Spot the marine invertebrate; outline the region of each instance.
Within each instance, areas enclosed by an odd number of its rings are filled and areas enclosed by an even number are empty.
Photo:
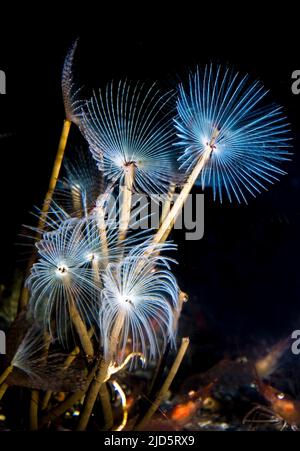
[[[118,264],[109,264],[103,274],[103,288],[101,294],[101,307],[99,311],[99,326],[104,356],[99,365],[95,380],[91,386],[85,400],[84,407],[78,426],[78,430],[85,430],[95,402],[102,384],[109,379],[112,369],[126,359],[126,345],[128,346],[127,353],[142,354],[146,362],[157,357],[164,349],[167,343],[175,344],[176,328],[176,314],[179,290],[176,280],[170,269],[170,257],[160,256],[160,252],[173,249],[177,247],[169,243],[152,245],[150,240],[136,246]]]
[[[155,84],[149,85],[142,83],[130,83],[126,81],[110,82],[104,90],[95,95],[87,102],[82,114],[82,131],[89,144],[92,154],[98,163],[99,168],[112,183],[119,181],[123,198],[120,222],[120,240],[124,240],[127,232],[130,215],[132,194],[133,190],[148,194],[166,192],[175,175],[176,161],[176,152],[172,145],[174,131],[171,125],[170,109],[164,112],[172,94],[168,93],[161,95]]]
[[[278,390],[269,384],[264,383],[259,380],[257,382],[257,387],[259,391],[269,405],[269,407],[258,405],[254,406],[246,415],[243,420],[243,423],[257,423],[272,422],[281,426],[280,430],[284,430],[288,426],[295,431],[299,431],[300,425],[300,402],[296,399],[294,399],[290,396]],[[264,414],[264,418],[257,419],[252,415],[255,413],[260,413]]]
[[[6,368],[0,376],[0,401],[8,388],[7,380],[13,370],[17,368],[23,372],[34,382],[40,382],[42,379],[44,366],[42,364],[41,353],[45,348],[45,342],[43,339],[43,335],[39,327],[31,326],[21,341],[14,354],[9,365]]]
[[[25,336],[18,347],[16,352],[13,358],[11,363],[12,367],[18,368],[27,374],[31,378],[37,378],[40,370],[41,364],[41,351],[43,351],[45,347],[45,341],[41,329],[34,324],[27,332]]]
[[[64,163],[64,169],[65,175],[59,182],[57,186],[56,193],[57,202],[64,207],[64,209],[74,216],[75,215],[80,217],[85,216],[95,207],[97,198],[104,190],[105,185],[102,177],[97,168],[95,160],[92,157],[90,152],[83,148],[78,148],[72,158],[67,158]]]
[[[172,146],[174,131],[171,125],[171,119],[169,110],[162,114],[170,99],[171,93],[161,95],[155,84],[149,86],[143,82],[131,83],[127,81],[110,82],[104,90],[100,90],[98,95],[94,95],[85,105],[82,116],[83,133],[90,145],[90,149],[100,168],[110,180],[117,180],[123,183],[126,178],[131,179],[131,183],[134,189],[147,194],[165,192],[174,175],[176,151]]]
[[[78,39],[76,39],[70,48],[66,55],[62,71],[61,82],[63,101],[65,109],[66,119],[70,122],[79,125],[80,119],[80,115],[81,101],[79,98],[79,94],[81,90],[78,86],[74,79],[73,70],[74,58],[78,43]]]
[[[50,178],[48,189],[43,203],[37,227],[38,231],[43,231],[46,221],[47,216],[53,197],[60,171],[69,134],[72,122],[79,124],[78,123],[78,117],[76,112],[77,98],[78,90],[74,90],[74,85],[72,71],[74,55],[77,46],[77,42],[76,40],[67,54],[63,68],[61,83],[66,115],[64,122],[56,155]],[[21,309],[27,305],[28,299],[28,292],[25,286],[24,286],[21,292],[19,303],[19,308]],[[28,266],[30,268],[35,260],[35,254],[32,254]]]
[[[188,90],[182,83],[179,87],[179,96],[177,102],[178,117],[174,120],[178,138],[176,145],[184,150],[179,160],[188,173],[193,169],[200,159],[207,160],[200,174],[200,181],[203,188],[211,183],[214,199],[218,196],[221,202],[224,190],[230,202],[235,197],[238,202],[246,201],[246,195],[250,194],[254,196],[266,187],[266,183],[272,183],[277,180],[279,175],[286,174],[279,166],[281,162],[289,159],[290,138],[289,126],[280,106],[264,101],[268,91],[259,81],[250,82],[248,74],[243,76],[226,67],[209,65],[202,74],[198,68],[196,72],[190,76]]]
[[[98,324],[98,313],[100,297],[100,289],[102,285],[102,272],[109,263],[117,263],[140,241],[145,239],[149,234],[148,230],[138,232],[128,237],[120,247],[118,239],[118,225],[117,218],[110,214],[103,223],[99,219],[99,209],[102,205],[97,205],[87,217],[81,218],[71,218],[63,220],[57,229],[55,221],[52,225],[52,230],[44,233],[42,239],[36,242],[36,246],[39,258],[32,268],[26,283],[31,293],[30,306],[35,318],[43,318],[46,328],[57,336],[62,344],[67,345],[70,330],[70,317],[72,317],[79,336],[83,335],[83,345],[85,350],[89,349],[89,356],[92,350],[86,329]],[[79,318],[76,313],[78,309]],[[55,325],[53,329],[53,318]]]
[[[155,399],[150,408],[145,415],[137,425],[134,429],[138,431],[143,430],[150,420],[155,412],[159,407],[162,401],[166,395],[183,359],[189,345],[189,338],[185,337],[181,341],[181,345],[172,366],[170,370]]]
[[[20,234],[21,237],[34,243],[42,238],[43,234],[49,232],[57,230],[62,225],[64,221],[71,219],[72,217],[65,209],[54,200],[53,200],[49,209],[46,216],[43,218],[43,222],[41,226],[23,225],[24,229],[24,233]],[[34,218],[40,218],[42,209],[35,207],[31,213]]]
[[[32,325],[28,328],[26,333],[18,340],[14,349],[10,349],[9,355],[7,355],[7,365],[5,370],[0,377],[0,386],[7,385],[21,385],[37,389],[59,391],[81,388],[85,380],[84,374],[79,366],[71,368],[65,368],[66,355],[57,351],[56,345],[51,338],[37,322],[33,323],[31,318]],[[0,390],[0,400],[6,390]],[[48,350],[54,343],[54,349]]]
[[[42,317],[47,329],[53,333],[52,319],[55,318],[55,333],[62,344],[66,345],[68,341],[70,322],[72,320],[82,342],[83,347],[88,355],[93,354],[93,350],[85,327],[91,327],[97,311],[97,293],[99,289],[94,280],[94,270],[88,266],[90,254],[94,243],[93,239],[85,239],[82,221],[72,219],[64,222],[57,231],[45,233],[42,240],[36,244],[40,258],[38,262],[33,265],[27,284],[31,292],[30,306],[36,318]]]
[[[174,319],[174,310],[177,306],[179,293],[177,282],[169,267],[169,258],[158,254],[158,252],[174,249],[174,245],[170,244],[151,246],[151,255],[144,257],[149,248],[149,243],[144,243],[132,249],[120,263],[108,265],[103,277],[103,289],[101,295],[100,325],[105,359],[119,363],[126,357],[126,346],[130,340],[130,352],[141,352],[144,356],[146,361],[157,358],[164,349],[167,342],[174,342],[175,338]]]
[[[61,83],[66,116],[64,123],[56,156],[50,179],[48,190],[44,201],[40,221],[38,228],[43,227],[43,223],[49,209],[60,171],[69,134],[70,129],[72,122],[78,124],[78,112],[76,109],[76,104],[79,109],[79,101],[77,98],[78,90],[74,89],[75,84],[74,84],[72,71],[74,55],[77,47],[77,42],[76,40],[67,54],[63,67]]]
[[[181,168],[185,168],[188,177],[173,207],[163,222],[155,238],[155,243],[165,239],[168,230],[181,209],[193,185],[200,180],[203,188],[210,184],[215,198],[219,197],[222,202],[224,190],[230,202],[234,198],[239,202],[247,202],[246,194],[254,196],[266,188],[266,184],[278,180],[278,176],[286,173],[279,167],[280,163],[289,159],[290,139],[289,126],[280,106],[266,103],[265,98],[268,92],[259,81],[250,82],[248,75],[242,76],[225,67],[209,65],[202,74],[199,69],[189,77],[189,85],[187,89],[181,83],[177,103],[177,115],[175,122],[178,138],[175,145],[183,151],[179,158]]]

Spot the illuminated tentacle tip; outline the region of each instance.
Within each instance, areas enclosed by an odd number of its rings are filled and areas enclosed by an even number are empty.
[[[125,427],[127,423],[128,417],[127,403],[126,396],[124,391],[120,385],[116,380],[115,380],[111,382],[114,388],[120,396],[123,413],[123,418],[121,424],[113,429],[113,430],[118,431],[122,431]]]
[[[146,362],[146,359],[142,352],[132,352],[126,357],[124,361],[121,365],[117,365],[117,363],[115,362],[110,364],[108,370],[108,374],[107,381],[111,376],[111,375],[115,374],[121,370],[135,357],[139,357],[141,361],[141,362],[144,366]]]
[[[189,296],[186,292],[180,291],[179,296],[179,302],[180,304],[188,302],[189,298]]]
[[[74,62],[74,58],[78,42],[77,38],[67,53],[64,63],[62,72],[61,83],[63,99],[65,110],[66,117],[68,121],[72,122],[79,126],[80,123],[80,116],[81,102],[78,97],[81,90],[74,81],[73,70]]]

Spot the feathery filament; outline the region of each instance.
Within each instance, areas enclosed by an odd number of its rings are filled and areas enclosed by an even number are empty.
[[[243,76],[220,66],[215,67],[211,66],[206,66],[203,74],[198,68],[195,74],[190,75],[188,89],[180,84],[177,105],[178,117],[174,120],[178,138],[176,146],[184,150],[179,160],[188,174],[200,159],[205,157],[206,161],[198,179],[203,189],[207,186],[212,186],[214,200],[217,196],[222,201],[224,191],[230,202],[235,198],[238,202],[246,201],[247,194],[255,195],[265,189],[267,183],[273,183],[278,180],[278,176],[286,173],[278,166],[282,162],[288,160],[290,144],[289,126],[279,106],[265,102],[265,98],[268,92],[259,81],[250,83],[247,75]]]

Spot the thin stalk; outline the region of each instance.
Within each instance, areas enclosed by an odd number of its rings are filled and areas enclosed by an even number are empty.
[[[45,225],[45,221],[48,213],[55,189],[60,171],[68,138],[71,125],[71,121],[67,119],[64,120],[63,128],[61,134],[57,152],[53,167],[47,192],[44,201],[38,224],[37,228],[40,234],[44,229]],[[23,286],[20,296],[19,300],[18,311],[24,309],[28,302],[29,296],[29,291],[27,287]],[[32,266],[35,260],[35,254],[33,253],[28,263],[28,270]]]
[[[170,350],[170,343],[168,343],[166,347],[165,351],[159,360],[153,375],[151,383],[147,394],[142,401],[139,410],[139,414],[135,419],[133,423],[132,428],[134,429],[135,424],[137,424],[147,411],[149,399],[153,399],[154,396],[159,387],[161,379],[162,379],[164,370]]]
[[[119,240],[121,241],[125,239],[129,225],[132,200],[132,194],[134,178],[134,174],[135,168],[134,163],[130,163],[125,169],[124,182],[123,186],[121,187],[122,199],[122,203],[120,215],[119,236]]]
[[[31,431],[35,431],[38,430],[38,413],[39,395],[39,391],[37,390],[33,390],[31,391],[30,410],[30,429]]]
[[[11,363],[4,371],[0,376],[0,386],[4,383],[9,375],[12,371],[13,370],[13,366]]]
[[[174,328],[176,331],[178,324],[178,323],[181,313],[183,306],[183,304],[187,302],[188,300],[188,295],[184,292],[180,290],[178,298],[178,306],[175,311],[174,314]]]
[[[160,358],[158,362],[158,364],[156,368],[149,388],[147,398],[152,400],[154,396],[159,387],[161,379],[163,376],[164,370],[170,351],[170,343],[168,343],[165,350],[163,354]]]
[[[88,358],[92,358],[94,355],[94,351],[92,343],[87,329],[85,324],[80,316],[75,303],[74,299],[70,296],[68,305],[69,309],[70,318],[77,332],[83,349],[85,353]]]
[[[8,384],[4,383],[0,386],[0,401],[1,401],[9,386]]]
[[[102,247],[102,263],[103,267],[106,267],[108,262],[108,246],[106,230],[105,216],[103,208],[100,204],[96,210],[99,233],[100,238]]]
[[[100,388],[99,392],[99,396],[101,403],[103,412],[104,420],[104,430],[110,430],[113,426],[113,422],[114,422],[111,404],[111,401],[109,391],[105,382]]]
[[[106,381],[109,367],[109,362],[102,359],[101,361],[95,377],[89,389],[85,398],[83,409],[80,417],[77,429],[79,431],[84,431],[88,424],[91,414],[102,384]]]
[[[110,341],[110,354],[109,358],[105,361],[104,359],[101,360],[96,376],[90,387],[85,400],[83,410],[80,417],[77,430],[81,431],[85,430],[87,426],[97,398],[98,394],[103,383],[110,377],[109,372],[109,368],[112,362],[113,357],[119,340],[119,336],[124,323],[124,319],[123,315],[119,315],[116,320],[111,336]]]
[[[42,411],[47,410],[48,405],[53,392],[49,390],[47,390],[44,395],[43,400],[42,398],[41,409]]]
[[[165,398],[166,394],[168,391],[171,384],[174,379],[189,345],[189,338],[185,337],[187,338],[182,338],[181,346],[180,347],[175,360],[170,370],[166,379],[156,397],[154,401],[145,415],[135,428],[136,431],[140,431],[144,429],[162,402]]]
[[[79,193],[78,189],[76,186],[72,186],[71,189],[72,204],[74,212],[75,212],[77,217],[81,217],[82,215],[83,207]]]
[[[104,419],[104,426],[105,430],[111,429],[113,425],[113,415],[110,397],[108,389],[105,383],[101,385],[98,393],[102,408]],[[102,283],[100,275],[99,266],[99,261],[95,258],[92,263],[93,273],[94,280],[98,287],[102,288]],[[106,230],[103,228],[101,236],[101,230],[99,230],[101,240],[104,245],[107,244],[106,237]],[[104,221],[103,223],[104,227],[105,225]]]
[[[102,287],[102,281],[100,275],[100,273],[99,262],[97,258],[93,258],[92,262],[93,278],[96,285],[100,290]]]
[[[166,218],[171,209],[171,206],[175,191],[175,184],[171,183],[168,191],[166,200],[163,206],[162,213],[160,220],[160,224],[162,224]],[[174,225],[175,219],[173,219],[170,224],[167,230],[161,240],[161,242],[165,242],[167,239]]]
[[[38,225],[38,230],[44,230],[45,222],[46,217],[51,203],[56,186],[60,171],[68,138],[71,125],[71,121],[65,118],[62,131],[56,156],[50,179],[48,190],[44,200],[43,206]]]
[[[42,419],[39,426],[43,426],[53,421],[58,418],[71,408],[84,397],[85,393],[85,390],[81,390],[74,393],[67,398],[66,397],[65,401],[59,404],[48,412]]]
[[[173,206],[165,218],[156,234],[153,239],[153,243],[160,243],[166,240],[171,230],[171,227],[182,208],[196,180],[208,161],[213,151],[214,144],[217,137],[217,130],[213,136],[211,140],[207,145],[205,151],[196,164],[184,185],[182,189]]]
[[[175,184],[171,182],[162,208],[162,212],[160,220],[160,223],[162,223],[165,219],[171,208],[171,205],[173,198],[175,190]]]

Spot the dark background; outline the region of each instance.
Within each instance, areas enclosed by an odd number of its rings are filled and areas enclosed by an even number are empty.
[[[187,4],[176,7],[172,3],[164,14],[154,3],[122,10],[115,4],[108,10],[87,4],[80,7],[75,18],[53,6],[20,10],[3,14],[0,32],[0,68],[7,73],[7,95],[0,97],[0,132],[13,134],[0,140],[1,188],[1,262],[0,283],[11,286],[15,267],[24,267],[22,250],[14,244],[22,240],[18,237],[22,224],[32,222],[29,212],[33,205],[41,205],[48,183],[64,116],[60,87],[60,75],[65,54],[73,40],[79,35],[80,39],[76,61],[76,71],[79,82],[89,88],[98,88],[111,78],[129,77],[165,80],[165,86],[173,86],[198,64],[202,65],[210,61],[225,63],[262,80],[271,91],[273,100],[282,104],[291,124],[294,141],[294,157],[286,167],[289,174],[267,192],[250,201],[248,206],[213,203],[209,191],[205,196],[205,237],[199,242],[183,241],[183,233],[175,232],[179,247],[177,272],[181,286],[190,296],[182,322],[183,331],[190,329],[195,347],[225,344],[238,352],[240,346],[250,342],[273,342],[299,327],[299,283],[300,261],[299,257],[300,137],[300,97],[291,93],[291,73],[300,68],[298,12],[293,3],[284,10],[273,6],[265,11],[253,3],[221,8],[216,3],[210,6]],[[70,143],[79,141],[79,135],[73,130]]]

